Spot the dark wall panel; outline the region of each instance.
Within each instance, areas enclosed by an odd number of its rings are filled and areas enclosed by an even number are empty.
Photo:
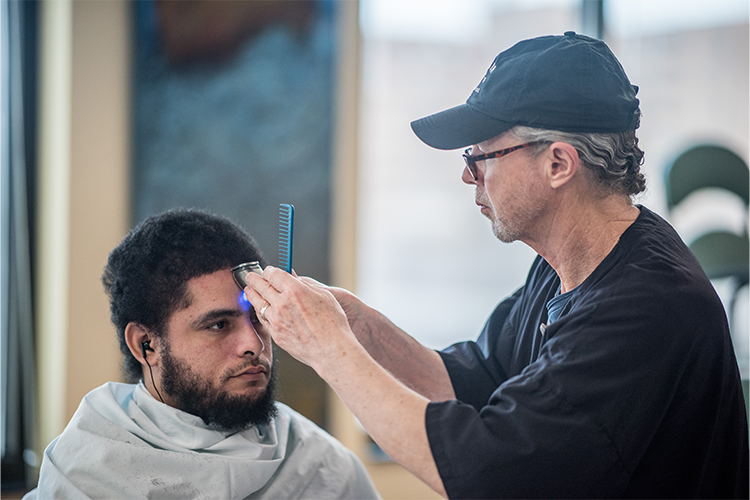
[[[332,109],[335,52],[334,1],[165,1],[135,2],[136,45],[134,49],[133,188],[134,224],[150,215],[174,207],[192,207],[208,209],[237,221],[256,238],[269,264],[278,264],[278,207],[281,202],[295,204],[294,268],[298,273],[329,281],[329,259]],[[324,387],[312,371],[281,353],[280,398],[319,423],[324,423]],[[304,378],[314,381],[310,387],[299,385]]]

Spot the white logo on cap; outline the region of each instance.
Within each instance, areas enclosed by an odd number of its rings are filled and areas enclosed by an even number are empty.
[[[474,90],[475,93],[479,93],[481,91],[481,87],[486,80],[489,75],[496,69],[496,63],[493,61],[492,65],[491,65],[486,74],[480,82],[479,84]]]

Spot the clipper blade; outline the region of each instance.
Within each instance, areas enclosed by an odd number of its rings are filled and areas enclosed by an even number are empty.
[[[232,273],[235,281],[240,289],[244,289],[247,285],[246,278],[245,278],[248,273],[253,272],[261,276],[263,275],[263,271],[258,261],[253,261],[251,262],[244,263],[232,268]]]

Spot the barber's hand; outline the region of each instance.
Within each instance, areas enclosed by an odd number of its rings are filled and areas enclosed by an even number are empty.
[[[318,288],[330,292],[335,298],[344,311],[350,326],[352,330],[356,333],[358,324],[366,321],[366,315],[369,307],[362,302],[357,296],[345,289],[336,287],[328,286],[313,279],[308,277],[299,278],[306,284],[314,288]]]
[[[267,266],[262,277],[250,272],[246,278],[248,285],[245,289],[246,296],[255,309],[262,324],[280,347],[297,359],[317,370],[321,364],[345,354],[347,343],[356,341],[349,327],[345,313],[332,293],[322,285],[305,281],[278,268]]]

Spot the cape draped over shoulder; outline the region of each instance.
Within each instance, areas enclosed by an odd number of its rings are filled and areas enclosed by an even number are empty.
[[[209,429],[200,418],[163,404],[152,397],[142,384],[107,383],[86,395],[67,427],[45,450],[38,487],[26,496],[25,500],[48,498],[221,498],[232,499],[257,498],[380,498],[363,465],[351,451],[307,419],[281,403],[277,403],[278,414],[268,425],[251,427],[241,432],[227,433]]]

